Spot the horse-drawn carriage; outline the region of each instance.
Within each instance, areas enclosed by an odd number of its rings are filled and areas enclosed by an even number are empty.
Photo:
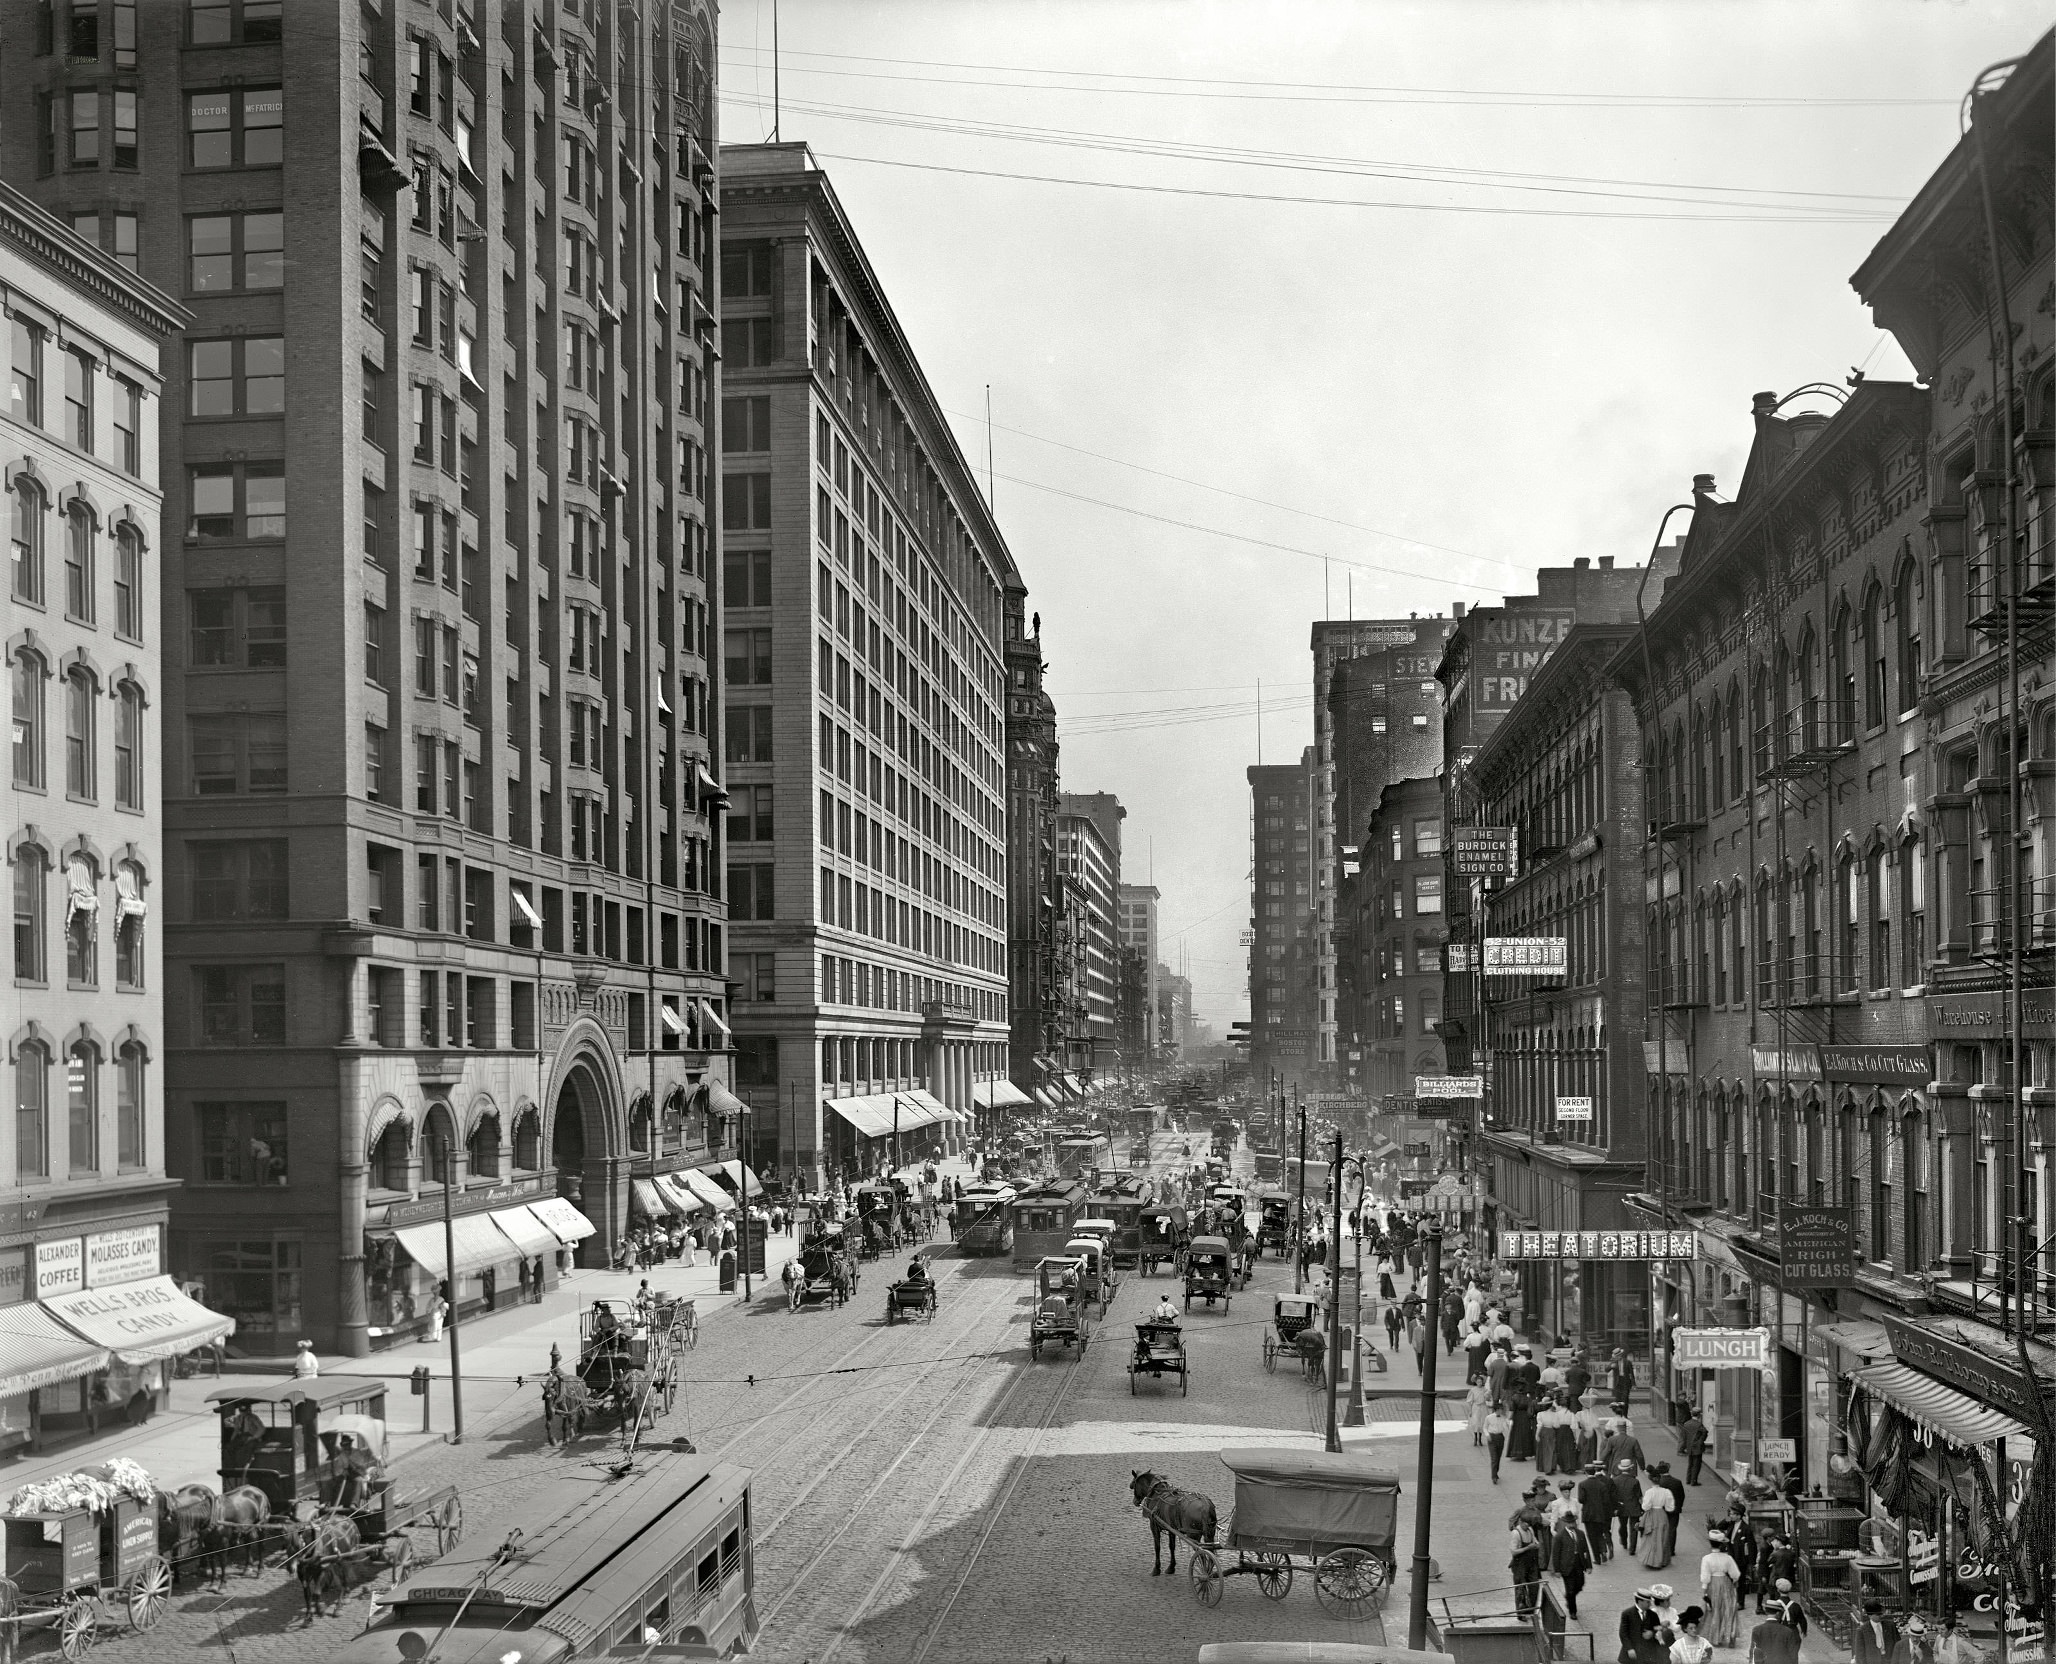
[[[1290,1256],[1292,1204],[1291,1198],[1281,1195],[1268,1195],[1261,1199],[1261,1215],[1257,1230],[1258,1253],[1273,1249],[1282,1257]]]
[[[50,1629],[67,1661],[81,1658],[116,1610],[132,1632],[152,1629],[168,1606],[173,1582],[171,1566],[159,1543],[159,1494],[143,1470],[125,1461],[25,1487],[15,1496],[0,1529],[0,1660],[11,1661],[26,1634]]]
[[[1374,1466],[1367,1457],[1276,1449],[1223,1449],[1220,1460],[1236,1475],[1235,1505],[1226,1531],[1217,1543],[1190,1542],[1189,1576],[1199,1601],[1210,1607],[1220,1603],[1226,1577],[1252,1574],[1265,1597],[1280,1601],[1289,1593],[1297,1570],[1310,1571],[1319,1603],[1334,1618],[1362,1619],[1381,1609],[1392,1578],[1399,1476]],[[1225,1563],[1232,1549],[1236,1564]]]
[[[1325,1336],[1322,1329],[1323,1303],[1317,1296],[1281,1294],[1274,1295],[1274,1315],[1271,1327],[1263,1332],[1262,1345],[1265,1368],[1274,1372],[1280,1355],[1289,1355],[1299,1359],[1304,1372],[1319,1382],[1325,1379]]]
[[[1090,1337],[1086,1302],[1081,1296],[1081,1266],[1075,1258],[1052,1256],[1043,1258],[1036,1267],[1037,1303],[1030,1320],[1030,1359],[1038,1358],[1043,1345],[1073,1347],[1080,1358]]]
[[[1132,1396],[1136,1393],[1140,1375],[1147,1374],[1158,1380],[1167,1374],[1175,1373],[1179,1377],[1181,1397],[1189,1391],[1189,1361],[1180,1324],[1151,1319],[1136,1324],[1136,1337],[1129,1368]]]
[[[580,1350],[575,1370],[567,1375],[555,1346],[542,1385],[545,1442],[568,1441],[584,1433],[587,1423],[604,1410],[613,1413],[624,1426],[639,1425],[669,1412],[678,1395],[680,1374],[675,1323],[660,1322],[657,1303],[596,1299],[580,1313]]]
[[[1143,1276],[1153,1275],[1156,1265],[1174,1263],[1181,1243],[1189,1235],[1189,1224],[1185,1209],[1179,1204],[1158,1201],[1143,1210],[1138,1223],[1138,1265]]]
[[[1207,1235],[1194,1237],[1185,1256],[1184,1277],[1184,1307],[1189,1313],[1194,1298],[1202,1298],[1209,1309],[1219,1300],[1224,1313],[1229,1310],[1235,1274],[1235,1262],[1225,1237]]]
[[[790,1306],[794,1312],[811,1302],[845,1303],[855,1292],[860,1278],[842,1223],[818,1221],[810,1232],[788,1279]]]
[[[887,1286],[886,1321],[889,1326],[904,1316],[910,1320],[917,1315],[931,1321],[939,1306],[939,1296],[934,1279],[928,1275],[918,1258],[910,1268],[910,1276]]]
[[[905,1227],[901,1194],[895,1185],[880,1182],[859,1185],[852,1194],[851,1205],[862,1257],[874,1259],[898,1250],[912,1235]]]

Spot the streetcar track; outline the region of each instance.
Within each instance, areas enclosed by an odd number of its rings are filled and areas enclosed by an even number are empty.
[[[929,1361],[930,1366],[885,1404],[860,1431],[848,1437],[849,1448],[858,1448],[874,1428],[915,1392],[928,1385],[943,1365],[970,1360],[946,1355]],[[836,1470],[825,1466],[773,1520],[754,1535],[759,1550]],[[960,1370],[957,1382],[948,1389],[919,1431],[912,1436],[887,1472],[893,1471],[938,1418],[969,1385],[971,1377]],[[968,1333],[1006,1301],[1003,1296],[980,1309],[964,1333]],[[878,1487],[875,1483],[863,1500],[867,1502]]]

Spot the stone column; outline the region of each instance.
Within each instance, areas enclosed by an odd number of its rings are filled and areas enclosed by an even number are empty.
[[[327,941],[328,952],[336,958],[340,999],[339,1032],[335,1046],[338,1105],[338,1246],[336,1346],[344,1355],[359,1359],[370,1354],[364,1243],[368,1165],[365,1143],[366,1123],[365,1038],[360,1038],[357,1016],[359,952],[368,945],[368,933],[333,932]]]

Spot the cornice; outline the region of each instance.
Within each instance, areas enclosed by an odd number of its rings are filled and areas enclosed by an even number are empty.
[[[168,336],[189,327],[193,315],[169,295],[131,273],[61,223],[12,185],[0,180],[0,228],[32,258],[72,286],[86,292],[155,336]]]

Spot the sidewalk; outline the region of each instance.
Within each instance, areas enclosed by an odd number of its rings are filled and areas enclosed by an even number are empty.
[[[703,1257],[692,1270],[671,1261],[646,1273],[575,1269],[537,1304],[515,1305],[467,1318],[458,1331],[467,1440],[508,1413],[539,1405],[537,1378],[547,1370],[552,1343],[576,1360],[579,1309],[596,1298],[630,1299],[646,1275],[654,1291],[695,1299],[701,1321],[741,1301],[741,1286],[728,1295],[718,1291],[718,1268]],[[117,1422],[97,1438],[71,1443],[57,1451],[0,1463],[0,1499],[23,1485],[122,1456],[138,1462],[167,1490],[191,1482],[219,1487],[219,1419],[207,1400],[213,1392],[245,1385],[266,1392],[278,1390],[287,1360],[278,1358],[267,1367],[173,1380],[169,1407],[138,1428]],[[404,1343],[359,1359],[327,1354],[320,1358],[321,1376],[375,1377],[386,1380],[389,1460],[396,1463],[425,1446],[440,1446],[451,1426],[450,1349],[447,1332],[439,1344]],[[755,1294],[782,1294],[778,1273],[797,1249],[796,1238],[774,1234],[767,1245],[767,1277],[756,1280]],[[409,1393],[410,1374],[420,1365],[432,1372],[426,1404]],[[428,1411],[429,1432],[422,1431],[423,1407]]]

